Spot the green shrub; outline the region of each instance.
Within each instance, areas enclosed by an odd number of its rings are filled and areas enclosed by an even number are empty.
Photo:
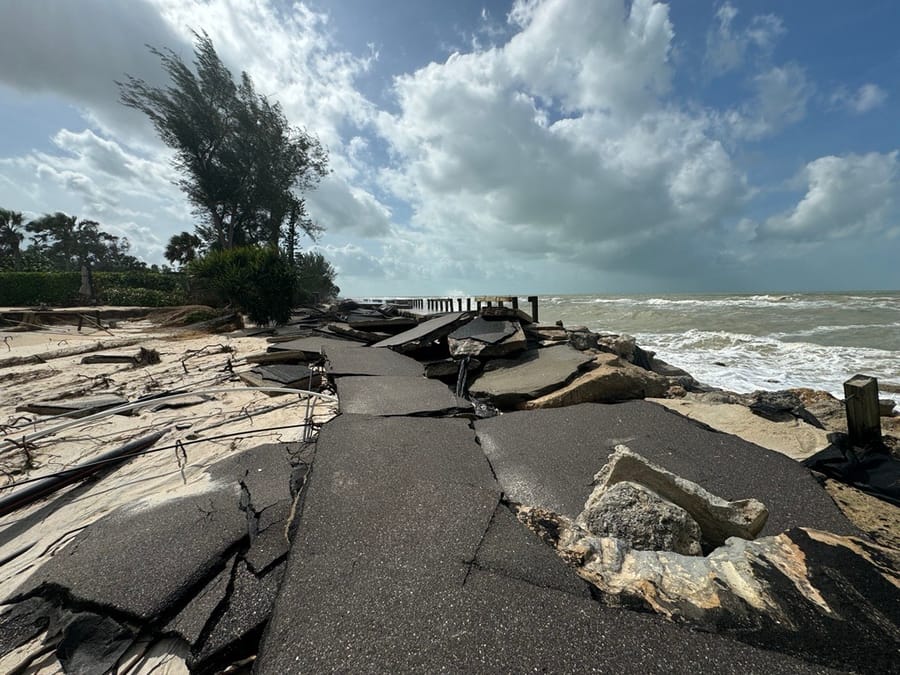
[[[80,273],[51,272],[0,272],[0,306],[33,306],[42,304],[53,305],[63,305],[77,302],[81,279]]]
[[[195,298],[204,294],[212,294],[220,304],[228,304],[245,313],[257,324],[284,323],[289,319],[296,285],[295,274],[290,264],[274,248],[238,247],[226,250],[212,251],[202,258],[189,263],[189,273],[193,282],[192,289]]]
[[[96,300],[100,303],[114,305],[171,306],[185,303],[187,277],[182,274],[137,271],[133,272],[94,272],[92,276]],[[63,306],[83,303],[84,299],[79,296],[81,281],[81,272],[0,272],[0,306],[32,306],[41,304]]]

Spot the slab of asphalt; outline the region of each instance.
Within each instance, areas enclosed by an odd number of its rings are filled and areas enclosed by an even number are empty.
[[[247,536],[247,517],[239,508],[240,490],[238,484],[224,485],[219,491],[169,501],[154,507],[135,511],[122,508],[92,524],[45,564],[16,594],[52,594],[59,590],[76,604],[113,609],[118,614],[149,621],[167,614],[196,592],[201,584],[225,564],[233,548]]]
[[[510,508],[503,504],[498,504],[476,556],[475,565],[479,569],[496,573],[538,586],[568,593],[584,598],[591,598],[590,585],[577,576],[549,546],[517,520]]]
[[[380,349],[360,348],[362,349],[343,349],[333,350],[328,355],[330,374],[337,377],[351,375],[358,375],[377,376],[381,375],[424,376],[424,366],[416,360],[389,350]]]
[[[16,596],[32,594],[51,596],[60,591],[70,602],[91,607],[109,608],[117,614],[148,622],[172,615],[199,592],[225,565],[236,549],[247,547],[257,516],[277,505],[291,504],[289,446],[278,444],[264,444],[230,456],[208,467],[207,471],[217,487],[212,491],[169,501],[147,508],[121,507],[83,530],[17,591]]]
[[[476,442],[468,421],[459,419],[391,417],[351,414],[342,414],[332,420],[321,429],[317,443],[316,460],[311,474],[320,476],[311,485],[306,499],[324,486],[318,485],[329,476],[334,481],[327,486],[333,493],[345,486],[357,488],[364,485],[379,492],[398,484],[421,483],[466,485],[493,491],[497,489],[488,461]],[[304,531],[309,529],[309,512],[304,510]]]
[[[515,333],[518,328],[518,324],[508,321],[490,321],[486,320],[481,317],[478,317],[450,333],[449,337],[459,340],[469,338],[473,338],[482,342],[493,344],[502,340]]]
[[[232,579],[233,590],[223,611],[207,629],[208,633],[199,649],[195,649],[189,662],[194,672],[211,672],[229,664],[231,656],[240,651],[243,642],[258,634],[267,620],[278,591],[278,587],[282,580],[285,563],[281,563],[261,577],[252,573],[243,562],[238,561]]]
[[[287,341],[274,343],[269,346],[268,351],[301,351],[313,354],[319,354],[323,353],[330,355],[344,349],[355,349],[365,346],[358,342],[325,337],[312,336],[299,338]]]
[[[545,551],[518,540],[508,526],[518,525],[504,513],[489,467],[465,422],[460,420],[393,418],[343,415],[322,428],[298,528],[279,594],[255,664],[255,672],[580,672],[670,673],[711,670],[728,673],[765,672],[822,672],[794,659],[666,622],[656,616],[607,607],[572,592],[577,585],[558,591],[566,571]],[[502,560],[505,553],[523,556],[522,565]]]
[[[293,544],[284,586],[293,586],[295,560],[309,559],[316,567],[320,562],[370,579],[373,584],[401,583],[404,576],[419,580],[426,572],[435,577],[453,577],[461,584],[500,498],[488,464],[465,420],[445,419],[383,418],[344,414],[323,427],[317,442],[316,459],[304,499],[302,518]],[[284,608],[292,613],[292,604]]]
[[[471,315],[467,312],[446,314],[424,321],[415,327],[374,344],[373,347],[400,348],[407,344],[436,339],[451,332],[455,325]]]
[[[233,483],[243,486],[245,490],[244,500],[246,505],[250,505],[257,513],[281,501],[292,499],[289,477],[291,472],[290,452],[299,450],[299,443],[265,443],[245,450],[239,453],[229,455],[209,466],[206,471],[212,479],[224,484]]]
[[[336,378],[336,385],[342,412],[356,414],[380,415],[385,416],[434,415],[459,411],[470,411],[472,407],[471,403],[455,396],[444,383],[419,376],[353,376]]]
[[[558,388],[575,377],[579,370],[593,359],[592,355],[579,351],[568,345],[561,345],[528,351],[518,359],[499,360],[494,363],[503,365],[490,370],[487,369],[469,385],[470,394],[476,398],[489,400],[495,405],[504,409],[510,408],[521,402],[535,398]]]
[[[171,632],[180,636],[189,644],[194,644],[198,642],[203,632],[214,613],[227,596],[231,583],[236,556],[233,556],[218,575],[213,578],[169,623],[165,628],[165,632]]]
[[[475,422],[477,437],[507,498],[526,505],[541,506],[572,517],[578,516],[591,491],[593,475],[604,465],[615,444],[623,444],[657,464],[727,500],[759,498],[769,509],[769,518],[760,536],[776,534],[795,526],[818,528],[840,534],[859,535],[859,531],[846,519],[809,471],[793,460],[730,435],[717,432],[651,402],[633,401],[619,404],[584,404],[563,408],[512,413]]]

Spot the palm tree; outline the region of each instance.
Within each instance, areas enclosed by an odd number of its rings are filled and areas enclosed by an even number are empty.
[[[25,237],[22,231],[23,214],[11,210],[0,208],[0,259],[12,259],[13,269],[19,269],[21,260],[21,243]]]
[[[164,254],[165,258],[171,262],[180,266],[184,266],[191,261],[197,258],[203,243],[199,237],[189,232],[184,232],[172,236],[167,245]]]

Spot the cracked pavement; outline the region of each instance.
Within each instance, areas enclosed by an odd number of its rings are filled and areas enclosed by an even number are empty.
[[[149,637],[171,646],[193,672],[211,672],[251,658],[256,673],[453,671],[670,673],[675,672],[827,672],[825,667],[669,621],[656,615],[598,603],[595,591],[513,515],[514,503],[525,502],[578,512],[590,490],[591,477],[604,463],[611,442],[626,438],[660,464],[731,497],[757,496],[774,506],[773,531],[806,524],[848,534],[857,533],[799,465],[644,403],[515,413],[472,423],[465,404],[436,382],[418,376],[422,366],[409,357],[321,338],[305,338],[278,346],[327,353],[344,412],[323,426],[314,447],[293,443],[270,443],[239,451],[205,467],[210,490],[138,509],[123,506],[78,532],[14,595],[16,611],[0,616],[0,646],[12,652],[45,633],[59,635],[58,658],[72,670],[104,672]],[[383,353],[367,368],[364,355]]]

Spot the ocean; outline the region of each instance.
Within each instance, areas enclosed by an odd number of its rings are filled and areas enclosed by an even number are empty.
[[[859,373],[876,377],[886,398],[900,391],[900,292],[761,295],[599,295],[541,296],[539,310],[542,324],[562,320],[566,328],[581,325],[595,331],[631,334],[642,348],[656,352],[658,357],[687,371],[702,383],[742,393],[753,391],[806,387],[827,391],[843,399],[842,382]]]

